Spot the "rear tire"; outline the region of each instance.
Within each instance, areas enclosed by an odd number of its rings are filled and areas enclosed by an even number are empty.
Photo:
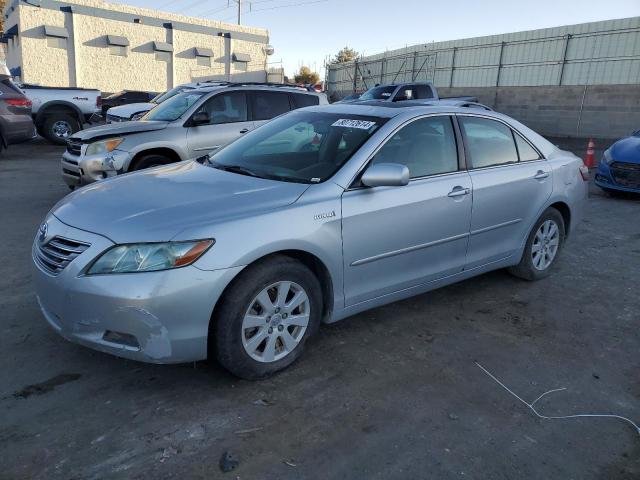
[[[306,340],[317,332],[321,319],[322,312],[321,287],[318,280],[309,268],[292,258],[282,255],[275,255],[248,267],[240,273],[227,290],[216,309],[209,335],[210,356],[214,355],[222,366],[237,376],[249,380],[265,378],[289,366],[301,356]]]
[[[511,274],[520,278],[531,281],[542,279],[549,275],[551,269],[556,261],[564,243],[565,237],[565,227],[564,220],[559,211],[554,208],[550,207],[541,215],[528,236],[522,258],[518,265],[507,269]]]
[[[168,164],[174,161],[170,158],[160,154],[149,154],[141,157],[137,160],[135,162],[130,170],[132,171],[136,171],[154,167]]]
[[[53,113],[47,115],[40,129],[39,130],[43,136],[51,142],[60,145],[66,145],[68,139],[75,133],[81,129],[81,126],[79,121],[71,115],[63,113]]]

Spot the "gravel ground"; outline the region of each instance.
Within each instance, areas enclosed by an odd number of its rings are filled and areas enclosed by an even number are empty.
[[[640,479],[640,435],[629,425],[614,419],[539,420],[476,366],[477,360],[528,402],[549,389],[567,387],[541,400],[537,406],[548,416],[583,412],[614,413],[640,422],[640,295],[640,197],[611,198],[593,187],[586,220],[575,230],[552,276],[532,284],[498,271],[401,302],[379,308],[323,328],[298,364],[272,379],[259,382],[239,381],[214,364],[159,366],[141,364],[98,353],[64,341],[47,326],[38,309],[31,284],[30,245],[37,228],[49,208],[68,191],[59,177],[60,148],[39,141],[12,147],[0,157],[0,235],[4,249],[0,271],[0,438],[0,479],[194,478],[199,479],[416,479],[420,478],[535,479]],[[239,463],[231,473],[222,473],[218,462],[226,451]],[[567,145],[582,153],[587,141],[577,141]]]

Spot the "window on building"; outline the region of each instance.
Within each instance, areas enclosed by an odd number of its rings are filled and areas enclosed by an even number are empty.
[[[160,51],[156,51],[155,56],[156,60],[164,62],[169,62],[171,59],[171,52]]]
[[[210,67],[211,65],[211,58],[207,56],[196,56],[198,66]]]
[[[53,48],[66,49],[67,47],[67,38],[56,37],[52,37],[50,36],[48,37],[47,38],[47,46]]]
[[[247,70],[248,63],[244,62],[234,62],[234,67],[236,71],[246,72]]]
[[[110,55],[127,57],[127,48],[126,46],[114,45],[109,45],[109,51]]]

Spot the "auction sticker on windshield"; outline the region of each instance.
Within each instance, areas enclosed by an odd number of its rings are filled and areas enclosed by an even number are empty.
[[[367,130],[376,125],[376,122],[370,121],[359,120],[351,119],[339,119],[331,125],[334,127],[343,127],[360,129]]]

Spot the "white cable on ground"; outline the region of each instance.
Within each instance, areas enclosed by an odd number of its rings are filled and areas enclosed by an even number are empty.
[[[534,405],[545,396],[551,393],[566,390],[566,388],[561,388],[550,390],[542,394],[531,403],[528,403],[510,389],[490,372],[477,362],[474,362],[480,369],[518,400],[525,405],[538,417],[544,419],[565,419],[589,417],[593,417],[614,418],[625,421],[633,426],[638,434],[640,436],[640,427],[630,419],[618,415],[608,414],[577,414],[561,416],[549,416],[543,415],[537,411]]]

